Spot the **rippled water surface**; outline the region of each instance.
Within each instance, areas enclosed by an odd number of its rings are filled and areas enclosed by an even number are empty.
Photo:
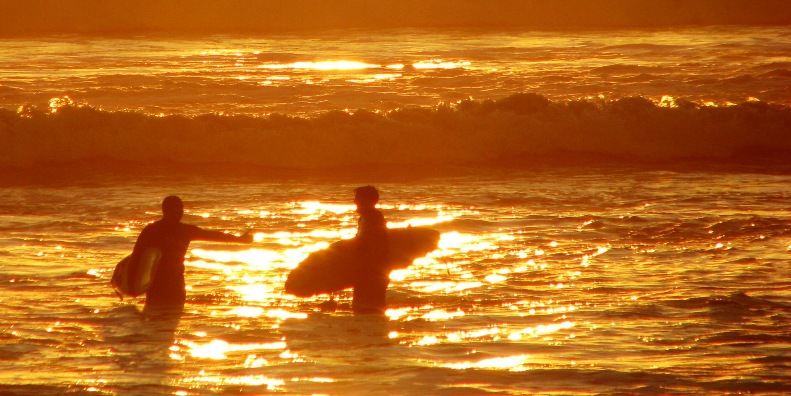
[[[356,218],[350,196],[357,183],[298,180],[264,181],[255,179],[167,178],[65,182],[58,186],[6,185],[0,192],[0,381],[3,392],[53,394],[69,392],[116,395],[139,394],[481,394],[727,394],[745,392],[779,394],[791,391],[791,284],[789,280],[791,240],[791,180],[788,176],[744,173],[599,170],[551,170],[379,183],[382,209],[391,227],[424,226],[442,231],[441,248],[391,276],[387,317],[351,315],[348,291],[339,295],[340,309],[333,313],[321,312],[318,305],[327,298],[299,299],[282,293],[285,276],[309,253],[355,233]],[[184,221],[233,233],[254,228],[257,240],[252,246],[193,243],[187,263],[188,305],[183,316],[169,321],[141,316],[142,298],[119,301],[107,284],[114,264],[131,251],[136,235],[146,223],[157,218],[159,201],[167,194],[180,194],[189,210]]]
[[[584,31],[580,32],[427,30],[330,31],[303,35],[167,37],[157,36],[107,37],[57,36],[6,39],[0,42],[0,106],[11,109],[24,105],[59,106],[66,100],[107,110],[132,110],[152,114],[269,114],[310,115],[330,110],[354,110],[387,111],[408,106],[430,106],[467,99],[497,99],[523,92],[535,92],[556,100],[598,97],[612,99],[639,95],[658,101],[679,98],[720,105],[755,99],[787,105],[791,99],[788,89],[791,66],[791,29],[784,27],[717,26],[684,29]]]

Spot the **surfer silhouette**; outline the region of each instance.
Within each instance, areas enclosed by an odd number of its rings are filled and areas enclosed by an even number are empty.
[[[386,291],[389,284],[389,264],[387,223],[381,211],[376,208],[379,198],[379,191],[373,186],[356,187],[354,200],[359,217],[357,234],[354,238],[360,259],[355,265],[353,296],[352,308],[355,313],[384,313],[386,306]]]
[[[183,308],[186,296],[184,276],[184,261],[190,242],[194,240],[242,243],[252,243],[254,237],[248,232],[241,236],[237,236],[218,231],[206,230],[194,225],[181,223],[184,210],[183,201],[176,196],[167,196],[162,203],[162,218],[146,226],[139,235],[132,253],[133,258],[143,255],[145,251],[152,248],[159,249],[161,256],[146,295],[145,310],[158,309],[179,309]]]

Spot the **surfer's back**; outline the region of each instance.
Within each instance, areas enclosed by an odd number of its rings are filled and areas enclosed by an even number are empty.
[[[389,284],[387,229],[387,225],[384,215],[375,206],[379,199],[378,191],[372,186],[364,186],[355,190],[355,201],[360,217],[358,221],[358,232],[355,238],[358,251],[358,259],[355,265],[353,301],[353,310],[360,313],[383,313],[386,307],[386,290]]]

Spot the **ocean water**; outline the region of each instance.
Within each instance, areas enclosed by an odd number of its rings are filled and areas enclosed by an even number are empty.
[[[755,100],[789,104],[791,30],[786,26],[760,27],[726,26],[722,27],[576,32],[508,30],[476,31],[445,29],[336,30],[311,34],[273,34],[262,36],[221,35],[172,37],[155,35],[130,37],[54,36],[5,39],[0,49],[3,78],[0,105],[15,111],[22,103],[45,106],[55,98],[69,97],[72,102],[112,110],[142,111],[153,114],[239,114],[264,115],[274,113],[301,115],[333,110],[346,111],[366,110],[384,112],[408,106],[429,106],[466,100],[500,99],[517,93],[536,92],[550,99],[620,98],[640,95],[670,105],[670,97],[720,105]],[[53,107],[65,104],[54,100]]]
[[[254,34],[170,35],[22,35],[2,38],[0,47],[0,394],[204,395],[209,394],[441,394],[578,395],[601,394],[783,394],[791,392],[791,179],[788,160],[791,156],[791,30],[786,26],[714,26],[660,29],[535,31],[531,30],[388,29]],[[341,309],[331,314],[318,309],[327,296],[301,300],[283,293],[284,277],[308,254],[356,232],[352,189],[374,183],[382,192],[381,207],[391,227],[426,226],[442,232],[441,248],[391,276],[386,317],[351,314],[349,291],[337,295]],[[254,245],[192,244],[187,263],[188,304],[182,317],[165,320],[142,316],[142,298],[120,300],[108,286],[114,264],[129,253],[142,226],[158,218],[161,198],[172,193],[184,198],[187,222],[234,233],[255,230]]]
[[[4,187],[2,194],[2,239],[0,379],[3,392],[53,394],[313,394],[779,394],[791,391],[791,297],[789,285],[791,226],[789,176],[739,173],[646,171],[615,169],[547,170],[381,183],[381,207],[393,228],[413,223],[442,231],[441,248],[391,277],[387,317],[351,315],[348,291],[337,296],[341,309],[333,314],[319,311],[325,296],[303,300],[283,293],[284,277],[308,253],[354,233],[353,182],[221,180],[198,178],[86,182],[52,187]],[[159,198],[176,192],[184,198],[188,211],[184,221],[234,233],[254,228],[257,240],[252,246],[193,243],[187,264],[188,305],[182,318],[171,321],[148,320],[141,315],[142,298],[119,301],[108,285],[113,265],[129,252],[141,227],[156,218]]]
[[[784,160],[790,152],[791,98],[791,30],[787,27],[724,26],[657,30],[564,31],[358,30],[255,36],[79,36],[11,37],[0,44],[0,166],[22,168],[41,163],[116,162],[148,165],[170,161],[182,164],[221,164],[310,170],[384,165],[421,167],[491,161],[535,162],[534,157],[574,159],[584,156],[636,161],[703,160],[713,162]]]

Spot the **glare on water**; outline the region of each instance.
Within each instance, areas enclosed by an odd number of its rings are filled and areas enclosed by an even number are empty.
[[[671,107],[679,97],[717,106],[752,99],[788,103],[785,80],[764,72],[775,69],[783,75],[788,58],[787,26],[749,27],[728,26],[693,29],[651,30],[624,30],[597,32],[487,31],[381,31],[359,32],[368,39],[342,32],[324,32],[320,37],[292,35],[261,37],[215,35],[192,38],[142,37],[9,39],[0,44],[0,61],[15,95],[0,96],[0,107],[24,109],[27,105],[48,105],[53,112],[67,103],[85,104],[110,110],[133,110],[157,115],[180,114],[314,114],[331,110],[365,109],[382,113],[407,106],[433,106],[471,98],[480,99],[500,98],[523,92],[539,92],[553,99],[616,98],[641,95]]]
[[[787,289],[783,281],[789,244],[786,177],[723,175],[714,182],[709,174],[625,173],[618,180],[595,174],[550,174],[509,176],[497,181],[473,178],[434,184],[437,194],[418,204],[411,198],[426,193],[421,185],[382,184],[382,207],[391,227],[430,227],[442,232],[438,249],[391,275],[386,316],[369,318],[350,314],[351,291],[337,293],[338,312],[322,313],[320,304],[331,297],[298,298],[283,293],[284,278],[309,254],[355,234],[356,214],[349,195],[353,185],[311,185],[309,194],[282,195],[276,185],[238,183],[231,189],[184,181],[177,187],[190,209],[184,221],[237,234],[252,228],[256,238],[252,246],[193,243],[186,264],[188,302],[184,315],[172,321],[151,321],[138,314],[142,299],[118,300],[107,285],[113,264],[129,252],[141,227],[158,217],[156,201],[167,193],[157,186],[136,185],[139,195],[123,195],[124,186],[43,188],[37,196],[21,188],[8,188],[5,203],[19,208],[20,216],[4,216],[3,257],[3,357],[19,356],[13,367],[44,367],[43,371],[10,369],[4,360],[0,381],[15,384],[39,383],[123,394],[154,385],[153,393],[200,394],[203,390],[260,389],[298,393],[364,393],[370,389],[423,393],[470,380],[480,389],[518,390],[511,375],[536,375],[531,390],[566,389],[568,393],[589,394],[591,390],[612,391],[611,383],[625,383],[632,390],[645,380],[657,386],[706,395],[723,375],[734,377],[749,373],[727,389],[751,389],[756,383],[786,379],[771,368],[789,348],[783,335],[788,329]],[[396,386],[360,382],[374,373],[420,378],[425,369],[434,374],[433,378]],[[554,377],[570,370],[580,375],[573,380]],[[640,376],[615,381],[634,371]],[[705,179],[710,187],[695,189]]]

